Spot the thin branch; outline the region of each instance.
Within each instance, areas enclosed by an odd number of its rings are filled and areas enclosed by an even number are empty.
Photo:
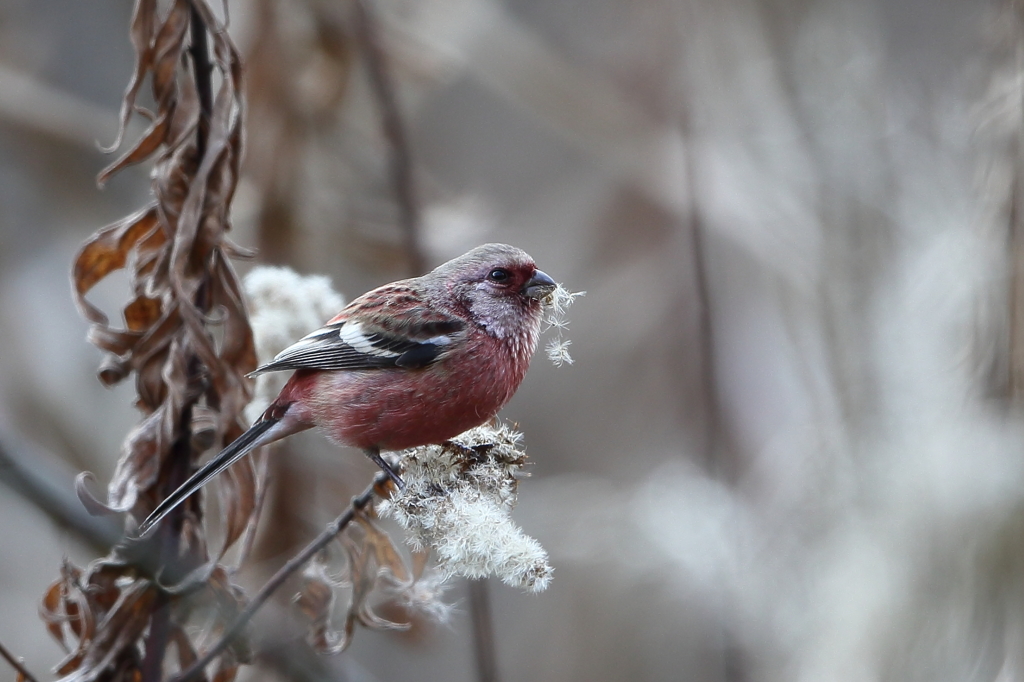
[[[74,491],[73,484],[60,481],[60,473],[51,471],[46,462],[57,458],[33,443],[25,442],[14,434],[0,432],[0,481],[50,517],[53,522],[70,531],[102,554],[106,554],[116,547],[130,557],[132,562],[142,574],[172,576],[172,583],[196,567],[185,558],[173,557],[161,560],[157,546],[146,544],[135,539],[125,537],[122,524],[117,521],[121,516],[94,516],[88,512]]]
[[[0,645],[0,655],[28,682],[38,682],[34,675],[25,667],[23,663],[16,658],[1,642]]]
[[[473,630],[474,651],[479,682],[497,682],[498,678],[495,641],[487,578],[481,579],[469,580],[470,602]]]
[[[354,4],[356,31],[364,51],[371,87],[380,109],[384,134],[390,146],[389,168],[400,212],[400,223],[403,230],[404,244],[412,273],[418,275],[424,271],[426,263],[419,240],[420,211],[417,200],[411,152],[407,134],[398,105],[394,87],[381,43],[377,20],[371,0],[356,0]]]
[[[324,531],[301,551],[278,570],[253,598],[231,626],[226,630],[224,635],[190,666],[176,677],[172,682],[188,682],[199,677],[208,664],[230,645],[269,598],[295,572],[332,541],[369,503],[378,487],[385,485],[389,478],[382,471],[376,475],[372,484],[358,496],[354,498],[346,511],[328,525]]]

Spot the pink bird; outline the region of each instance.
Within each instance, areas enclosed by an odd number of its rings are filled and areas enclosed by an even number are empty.
[[[316,426],[339,444],[361,448],[400,488],[405,485],[379,453],[443,442],[491,419],[507,403],[522,382],[539,339],[543,299],[554,291],[556,284],[524,251],[504,244],[486,244],[443,264],[426,275],[381,286],[357,298],[323,326],[289,347],[252,374],[293,369],[294,373],[260,419],[157,506],[138,529],[141,536],[208,481],[255,448]]]

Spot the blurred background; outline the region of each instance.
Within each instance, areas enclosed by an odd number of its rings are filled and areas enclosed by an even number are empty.
[[[377,0],[379,30],[409,137],[421,216],[418,235],[429,267],[488,240],[515,243],[569,289],[588,292],[570,311],[573,366],[555,368],[540,355],[505,415],[526,433],[532,476],[521,485],[516,519],[549,550],[556,572],[551,588],[537,596],[490,584],[499,671],[502,680],[1024,680],[1024,242],[1023,25],[1018,1],[940,0]],[[123,0],[1,0],[0,5],[0,441],[7,453],[0,471],[9,481],[14,456],[71,499],[74,474],[88,469],[106,486],[125,433],[136,422],[131,385],[105,390],[94,377],[99,357],[71,300],[68,271],[74,252],[89,234],[146,203],[148,167],[128,169],[98,191],[94,176],[112,159],[97,148],[115,140],[120,99],[134,63],[127,30],[132,4]],[[234,204],[235,242],[260,250],[254,261],[327,275],[346,298],[409,273],[380,118],[345,0],[230,1],[231,33],[246,58],[249,117],[245,174]],[[37,616],[38,600],[66,556],[82,566],[97,552],[9,487],[0,487],[0,640],[40,675],[63,656]],[[269,512],[248,579],[253,587],[335,516],[372,473],[372,465],[309,434],[275,459]],[[328,663],[339,680],[476,680],[466,585],[456,580],[447,596],[459,605],[450,627],[417,626],[409,635],[358,630],[353,647]],[[90,297],[113,311],[126,293],[114,277]]]

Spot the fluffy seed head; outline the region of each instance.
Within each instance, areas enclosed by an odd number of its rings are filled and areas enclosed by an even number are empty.
[[[261,365],[268,362],[281,351],[301,338],[310,330],[318,327],[344,306],[344,298],[334,290],[328,277],[315,275],[303,276],[286,267],[261,266],[253,268],[243,281],[258,359]],[[278,394],[288,378],[286,373],[268,373],[257,376],[255,396],[245,412],[250,422],[255,420]]]
[[[520,446],[521,435],[502,424],[490,424],[472,429],[443,445],[416,448],[402,453],[403,472],[406,488],[377,506],[381,515],[393,517],[407,532],[410,544],[418,549],[428,545],[435,553],[442,575],[460,575],[473,578],[495,575],[507,584],[533,592],[545,590],[553,573],[544,548],[533,538],[528,536],[512,521],[510,514],[516,503],[517,473],[527,459]]]

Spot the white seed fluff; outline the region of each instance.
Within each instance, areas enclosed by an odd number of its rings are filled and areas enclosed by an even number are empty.
[[[567,310],[577,298],[584,296],[586,292],[571,292],[559,283],[555,290],[542,301],[545,307],[543,321],[545,325],[544,332],[555,328],[555,335],[546,343],[546,353],[549,359],[556,367],[560,367],[564,364],[572,364],[573,360],[568,350],[571,340],[565,339],[564,336],[568,328]]]
[[[516,503],[517,473],[525,461],[525,455],[518,445],[522,435],[503,425],[487,425],[468,430],[448,444],[421,447],[402,452],[403,476],[407,488],[377,505],[378,512],[393,519],[407,531],[409,544],[418,550],[428,545],[435,553],[439,573],[446,577],[454,575],[476,578],[494,575],[507,584],[533,592],[540,592],[548,587],[553,571],[546,552],[536,540],[528,536],[512,521],[510,514]]]
[[[446,582],[447,576],[441,574],[434,571],[428,571],[417,579],[410,582],[397,594],[397,600],[409,613],[418,615],[428,620],[443,625],[450,624],[454,605],[444,601],[443,597],[449,586]]]
[[[259,364],[269,362],[280,352],[303,337],[311,330],[319,327],[344,307],[344,298],[333,289],[327,276],[303,276],[286,267],[261,266],[253,269],[244,279],[244,288],[250,312],[250,320]],[[271,372],[257,376],[254,398],[246,409],[246,417],[252,423],[278,394],[289,377],[288,372]]]

